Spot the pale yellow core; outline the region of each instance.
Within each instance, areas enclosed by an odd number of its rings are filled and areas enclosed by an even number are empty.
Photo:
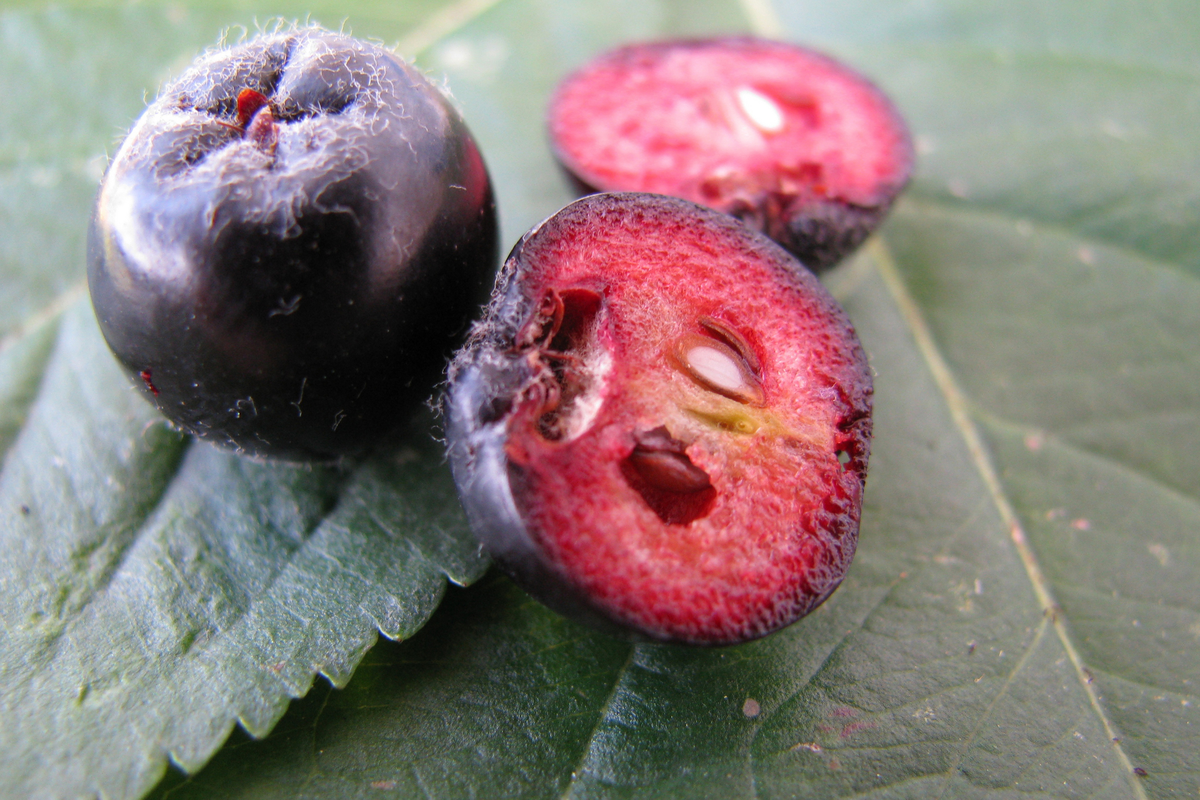
[[[728,392],[738,392],[744,390],[747,385],[741,370],[733,358],[721,350],[703,345],[690,348],[687,352],[686,357],[688,366],[693,372],[711,385]]]
[[[766,133],[777,133],[783,130],[785,121],[782,110],[772,99],[750,87],[739,87],[736,91],[737,100],[742,111],[745,115],[757,128]]]

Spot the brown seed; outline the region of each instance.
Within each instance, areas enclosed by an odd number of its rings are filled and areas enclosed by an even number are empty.
[[[667,451],[642,449],[638,447],[628,456],[628,462],[647,483],[659,489],[682,494],[689,494],[704,490],[712,486],[708,474],[693,464],[686,454]]]

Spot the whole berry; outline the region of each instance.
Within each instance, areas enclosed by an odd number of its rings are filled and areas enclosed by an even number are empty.
[[[644,194],[600,194],[576,201],[528,233],[508,257],[484,320],[451,365],[448,434],[450,464],[472,527],[500,566],[530,593],[560,611],[614,630],[656,640],[708,645],[743,642],[788,625],[821,603],[841,581],[854,553],[870,443],[872,380],[863,351],[846,316],[813,275],[777,245],[729,217],[680,199]]]
[[[828,57],[792,44],[745,37],[635,44],[603,54],[564,79],[549,104],[549,136],[558,159],[586,190],[654,192],[678,196],[730,213],[779,242],[813,270],[833,266],[874,231],[909,178],[914,160],[907,126],[888,99],[863,76]]]
[[[255,455],[299,459],[329,459],[367,449],[406,417],[429,394],[489,286],[497,255],[496,213],[488,174],[478,148],[454,107],[420,73],[380,47],[316,28],[301,28],[268,35],[202,56],[148,107],[115,154],[99,192],[89,236],[88,276],[94,308],[106,341],[140,390],[173,422],[196,436]]]

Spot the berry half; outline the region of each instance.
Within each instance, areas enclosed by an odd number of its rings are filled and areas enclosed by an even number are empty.
[[[600,194],[578,200],[527,234],[508,257],[486,316],[451,366],[448,437],[450,461],[471,524],[496,561],[533,595],[564,613],[648,639],[706,645],[743,642],[788,625],[821,603],[841,581],[855,550],[871,429],[872,380],[863,351],[845,314],[812,274],[774,243],[724,215],[680,199],[644,194]]]
[[[745,37],[638,44],[605,53],[564,79],[549,105],[549,134],[556,157],[584,187],[591,190],[654,192],[682,197],[732,215],[772,237],[813,270],[827,269],[853,250],[876,228],[909,178],[914,160],[907,127],[889,100],[863,76],[828,57],[794,45]]]
[[[319,461],[365,450],[403,420],[432,389],[486,294],[497,261],[497,226],[492,191],[482,156],[456,110],[426,78],[382,48],[313,27],[258,38],[202,57],[149,106],[118,149],[101,187],[90,230],[88,276],[94,308],[108,344],[144,396],[180,427],[204,439],[257,455]]]

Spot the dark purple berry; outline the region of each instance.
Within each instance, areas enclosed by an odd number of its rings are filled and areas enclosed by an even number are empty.
[[[170,420],[199,437],[255,455],[325,460],[363,451],[405,419],[430,392],[486,292],[496,261],[497,229],[492,190],[480,152],[455,109],[421,74],[382,48],[320,29],[303,28],[269,35],[203,56],[149,106],[117,151],[100,189],[89,238],[89,282],[96,314],[107,342],[136,385]]]

